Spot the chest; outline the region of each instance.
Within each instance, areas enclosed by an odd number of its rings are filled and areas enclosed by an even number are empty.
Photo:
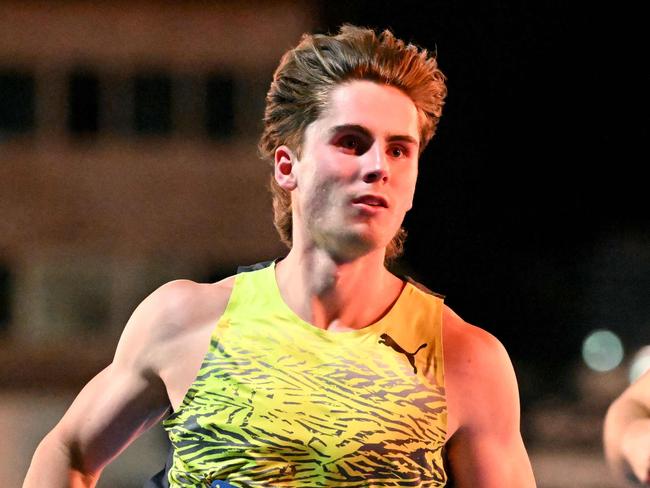
[[[431,381],[424,375],[427,356],[408,343],[378,334],[341,341],[315,334],[310,330],[257,323],[255,327],[240,323],[223,323],[213,336],[203,363],[180,408],[165,424],[183,470],[203,477],[209,467],[209,476],[254,485],[253,480],[264,479],[263,486],[294,486],[306,486],[313,482],[328,484],[358,480],[361,486],[385,486],[381,480],[394,480],[396,475],[429,486],[444,481],[441,452],[446,440],[446,404],[443,386]],[[228,471],[234,462],[238,467],[236,475]]]
[[[379,337],[366,341],[342,344],[325,341],[296,341],[256,334],[241,333],[234,336],[226,335],[213,340],[196,380],[190,388],[191,403],[184,405],[185,412],[200,413],[200,417],[185,415],[189,428],[199,427],[240,433],[243,446],[252,449],[286,449],[295,453],[311,454],[315,448],[325,459],[336,459],[362,451],[369,445],[376,449],[400,448],[405,451],[430,448],[444,441],[446,410],[443,388],[426,382],[413,371],[412,362],[404,354],[386,346]],[[263,437],[275,439],[272,446],[259,442]]]

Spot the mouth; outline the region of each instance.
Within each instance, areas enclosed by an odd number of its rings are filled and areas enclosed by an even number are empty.
[[[366,194],[353,199],[351,203],[355,204],[378,208],[388,208],[388,204],[385,198],[378,195]]]

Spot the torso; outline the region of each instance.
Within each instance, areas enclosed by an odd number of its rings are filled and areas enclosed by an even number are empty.
[[[197,298],[196,305],[199,313],[193,314],[194,319],[183,326],[183,338],[175,342],[174,350],[169,353],[173,357],[182,357],[183,360],[166,362],[160,374],[166,387],[172,411],[177,411],[186,393],[194,381],[207,351],[211,335],[216,324],[225,310],[233,287],[235,275],[222,281],[211,284],[193,284]],[[464,328],[468,325],[447,306],[443,304],[442,326],[445,349],[444,361],[445,375],[445,386],[448,406],[447,429],[447,439],[451,438],[460,425],[459,411],[462,407],[461,395],[457,392],[456,383],[457,371],[462,360],[462,355],[455,352],[459,349],[456,345],[459,341],[459,328]]]
[[[185,332],[172,340],[173,346],[165,352],[166,357],[183,359],[184,360],[169,361],[161,371],[161,375],[166,386],[171,404],[175,413],[183,410],[182,404],[187,392],[193,385],[209,346],[211,337],[213,337],[215,324],[219,322],[223,315],[232,291],[234,276],[222,282],[211,285],[201,285],[195,284],[196,299],[192,300],[194,309],[188,322],[185,326]],[[403,353],[394,355],[400,363],[405,372],[417,365],[421,368],[425,367],[423,363],[415,363],[421,360],[422,355],[412,354],[419,350],[417,345],[404,343],[404,338],[397,337],[404,347],[400,346],[389,334],[387,338],[382,336],[380,342],[387,350],[401,351]],[[358,344],[350,346],[349,354],[354,354],[362,346]],[[453,429],[454,421],[451,417],[449,424]],[[445,441],[443,425],[443,436],[441,443]],[[333,333],[341,336],[348,333]],[[421,486],[436,486],[438,485],[425,484]],[[405,357],[408,361],[404,362]]]

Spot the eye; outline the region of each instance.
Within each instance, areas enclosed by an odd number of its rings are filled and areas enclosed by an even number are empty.
[[[342,149],[344,153],[350,154],[359,155],[364,153],[368,148],[368,143],[362,139],[358,136],[353,134],[349,134],[341,137],[336,141],[336,146]]]
[[[391,157],[396,158],[400,158],[408,156],[408,150],[402,146],[393,146],[389,149],[389,153]]]
[[[359,145],[359,142],[356,136],[347,135],[338,140],[338,145],[343,148],[352,151],[358,149]]]

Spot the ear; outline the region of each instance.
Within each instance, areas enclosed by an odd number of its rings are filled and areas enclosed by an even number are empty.
[[[274,177],[279,186],[287,191],[291,191],[296,188],[296,179],[294,171],[294,166],[297,160],[292,150],[283,144],[275,150],[274,161]]]

